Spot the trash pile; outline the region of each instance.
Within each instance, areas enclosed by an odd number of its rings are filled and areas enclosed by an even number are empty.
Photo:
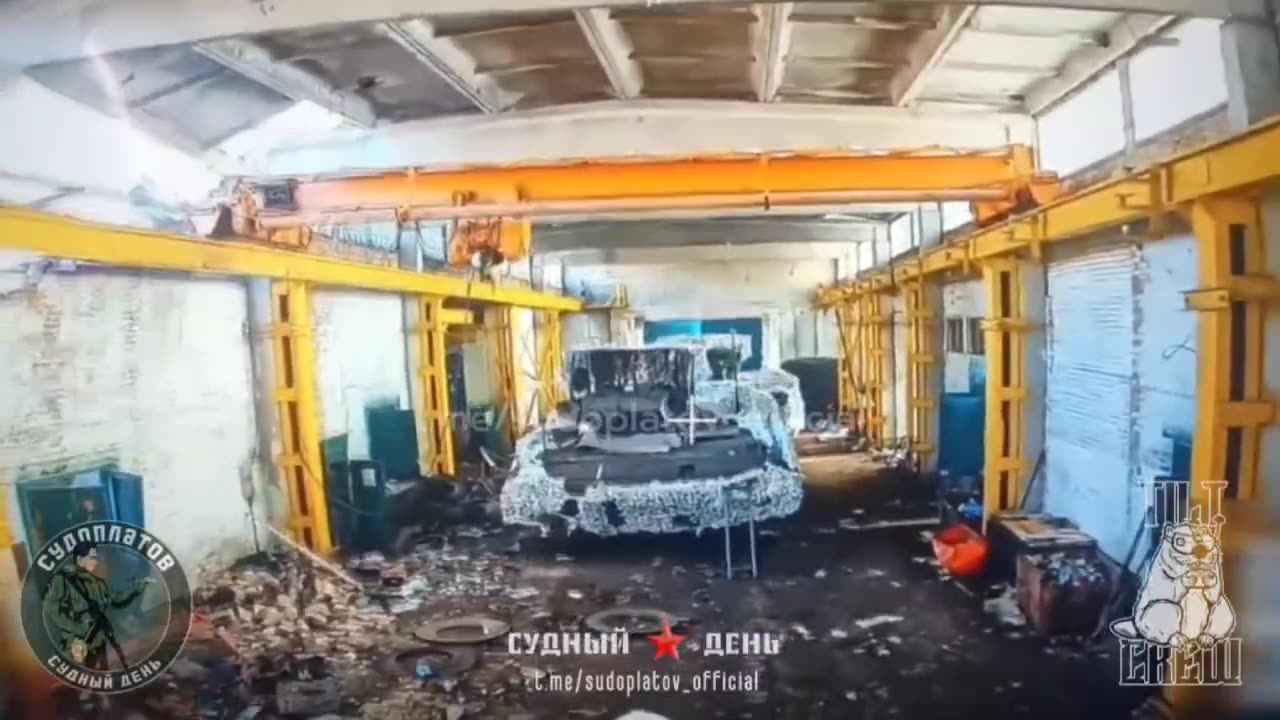
[[[506,634],[511,626],[494,618],[443,617],[424,624],[413,614],[427,601],[461,607],[483,605],[486,612],[508,616],[542,602],[537,591],[521,593],[514,589],[515,567],[506,565],[504,554],[471,547],[465,554],[450,546],[446,537],[436,536],[395,560],[374,551],[358,555],[339,566],[297,547],[276,554],[256,553],[219,572],[206,575],[194,598],[196,612],[191,635],[178,660],[160,678],[126,697],[88,699],[64,715],[69,718],[119,716],[134,720],[184,719],[255,720],[298,718],[397,720],[504,716],[522,709],[492,706],[494,700],[525,684],[520,667],[509,661],[471,672],[473,686],[461,687],[463,677],[480,661],[484,643]],[[461,638],[468,622],[487,631],[477,640]],[[456,535],[474,538],[487,531],[471,527],[455,530]]]

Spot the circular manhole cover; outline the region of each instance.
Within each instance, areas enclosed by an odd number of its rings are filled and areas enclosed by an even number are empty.
[[[475,665],[479,657],[476,649],[466,648],[419,647],[400,652],[394,655],[392,661],[402,674],[411,675],[415,673],[420,665],[425,664],[429,667],[434,675],[446,677],[459,675]]]
[[[419,639],[429,642],[448,644],[476,644],[486,642],[506,634],[510,631],[510,626],[505,622],[492,618],[477,616],[467,616],[455,618],[437,620],[427,623],[418,629],[415,634]]]
[[[674,621],[674,617],[668,612],[654,608],[632,607],[618,607],[594,613],[586,618],[585,623],[591,630],[601,633],[612,633],[621,630],[633,635],[655,634],[662,631],[665,622]]]

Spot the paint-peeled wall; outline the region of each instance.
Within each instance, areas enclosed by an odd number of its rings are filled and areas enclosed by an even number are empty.
[[[833,311],[801,307],[767,313],[762,316],[765,339],[763,357],[765,366],[776,367],[782,362],[795,358],[816,357],[837,357],[839,345],[839,331]]]
[[[369,444],[366,411],[369,407],[392,404],[405,409],[410,408],[406,359],[403,303],[398,295],[365,291],[322,289],[315,292],[313,298],[313,314],[316,331],[317,367],[323,434],[325,438],[347,434],[349,456],[354,459],[369,458]]]
[[[1047,275],[1048,350],[1047,355],[1045,510],[1071,519],[1097,539],[1101,548],[1113,558],[1123,558],[1147,507],[1146,484],[1158,477],[1186,476],[1195,419],[1197,316],[1184,308],[1183,293],[1197,288],[1197,249],[1193,236],[1185,234],[1150,243],[1139,243],[1113,236],[1053,254]]]
[[[256,436],[251,365],[246,337],[247,295],[241,282],[115,272],[46,273],[39,276],[0,271],[0,465],[0,478],[6,484],[50,472],[96,468],[107,462],[143,477],[144,525],[172,547],[190,574],[206,563],[229,561],[252,550],[252,532],[241,490],[241,471],[251,470]],[[16,496],[10,496],[15,532],[19,541],[27,540]]]

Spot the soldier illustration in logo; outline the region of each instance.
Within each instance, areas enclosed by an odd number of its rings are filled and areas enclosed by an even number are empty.
[[[122,668],[129,668],[107,610],[125,608],[139,598],[154,578],[134,579],[130,587],[122,592],[114,591],[105,579],[96,574],[99,565],[96,543],[80,541],[71,552],[72,563],[65,564],[53,577],[42,603],[47,623],[60,634],[60,646],[64,653],[86,668],[106,671],[108,646],[115,652]]]
[[[192,618],[191,594],[185,572],[166,544],[143,528],[104,519],[81,524],[58,533],[36,554],[24,580],[22,595],[22,621],[27,640],[41,666],[60,681],[75,688],[96,693],[114,693],[132,690],[155,679],[174,661],[185,642]]]

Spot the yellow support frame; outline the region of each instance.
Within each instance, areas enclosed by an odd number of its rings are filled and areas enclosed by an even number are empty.
[[[939,328],[938,310],[931,301],[931,294],[924,280],[919,280],[904,287],[908,332],[908,359],[907,378],[908,408],[907,429],[912,449],[921,467],[928,467],[936,448],[934,422],[936,403],[934,398],[941,393],[934,380],[934,368],[939,361],[937,335]]]
[[[876,447],[888,447],[894,440],[894,429],[892,413],[892,387],[889,380],[893,377],[893,360],[892,318],[887,307],[886,296],[881,292],[873,292],[863,297],[864,338],[865,354],[863,359],[869,371],[866,386],[866,408],[865,427],[868,439]]]
[[[310,282],[314,285],[348,287],[414,295],[424,294],[541,309],[580,311],[583,303],[575,298],[544,293],[517,286],[505,287],[460,276],[416,272],[243,242],[209,241],[172,234],[123,228],[77,220],[26,209],[0,208],[0,248],[25,251],[44,256],[104,264],[116,267]]]
[[[507,437],[513,446],[520,432],[515,379],[515,363],[511,311],[506,307],[493,307],[486,312],[487,334],[492,361],[493,385],[495,393],[495,405],[506,422]]]
[[[991,316],[983,322],[987,368],[987,391],[985,419],[984,478],[984,524],[993,513],[1018,507],[1025,484],[1027,468],[1024,455],[1025,431],[1024,413],[1027,394],[1027,333],[1031,327],[1027,314],[1022,263],[1008,257],[982,262],[982,273]]]
[[[1275,421],[1275,402],[1268,396],[1264,376],[1266,305],[1280,298],[1280,283],[1269,273],[1259,205],[1253,197],[1208,197],[1194,204],[1191,211],[1192,226],[1199,243],[1201,289],[1186,295],[1187,307],[1200,311],[1198,362],[1198,422],[1193,444],[1191,493],[1194,505],[1207,505],[1211,515],[1220,513],[1216,488],[1225,488],[1226,499],[1248,500],[1258,496],[1261,430]]]
[[[1203,198],[1241,192],[1280,180],[1280,121],[1279,117],[1257,125],[1241,133],[1166,160],[1118,179],[1092,186],[1021,215],[925,253],[920,262],[866,273],[852,283],[818,289],[817,303],[828,307],[851,295],[858,295],[891,283],[903,283],[921,276],[932,276],[954,271],[970,274],[979,260],[1026,255],[1038,260],[1045,245],[1087,236],[1100,230],[1148,220],[1158,234],[1166,216]]]
[[[333,549],[321,448],[322,436],[317,380],[316,352],[309,283],[291,280],[275,282],[272,287],[273,351],[279,429],[282,449],[278,462],[289,500],[288,529],[297,543],[321,553],[328,553]]]
[[[419,375],[423,421],[420,427],[420,467],[424,474],[452,476],[456,473],[456,464],[447,369],[446,318],[459,319],[457,312],[448,310],[443,306],[444,299],[436,296],[418,296],[418,321],[415,334],[418,343]]]
[[[863,367],[860,356],[861,342],[861,334],[858,303],[840,303],[835,309],[840,341],[838,365],[839,403],[837,410],[839,421],[853,433],[858,429],[858,414],[861,399],[858,389],[862,382]]]
[[[565,398],[563,386],[563,365],[562,330],[560,313],[553,311],[543,311],[541,315],[542,322],[539,334],[540,353],[538,366],[539,382],[539,401],[542,417],[546,418],[555,412],[557,407]]]

